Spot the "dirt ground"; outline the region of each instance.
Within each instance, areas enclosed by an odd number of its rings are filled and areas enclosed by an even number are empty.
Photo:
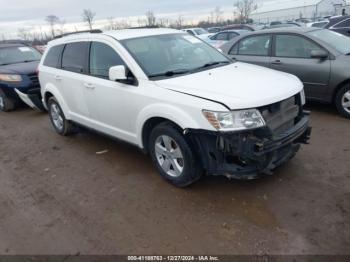
[[[207,254],[350,254],[350,121],[339,116],[331,106],[311,105],[313,129],[311,145],[304,147],[295,159],[277,171],[274,176],[250,182],[230,181],[222,177],[206,177],[189,189],[177,189],[163,181],[152,166],[150,159],[131,146],[88,131],[69,138],[59,137],[53,130],[46,114],[24,109],[8,114],[0,113],[0,254]],[[109,152],[99,155],[95,153],[104,150]]]

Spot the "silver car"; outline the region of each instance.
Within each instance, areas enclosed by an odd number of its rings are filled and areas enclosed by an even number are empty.
[[[301,79],[304,84],[306,95],[309,100],[315,100],[328,103],[334,103],[341,114],[350,119],[350,38],[335,32],[326,29],[310,28],[282,28],[254,32],[237,37],[221,47],[222,51],[234,60],[255,64],[296,75]]]

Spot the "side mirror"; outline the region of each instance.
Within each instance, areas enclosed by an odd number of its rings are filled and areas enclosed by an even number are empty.
[[[311,58],[320,59],[322,60],[327,58],[329,57],[329,53],[323,50],[312,50],[311,53]]]
[[[109,78],[111,81],[126,80],[127,80],[126,67],[122,65],[117,65],[119,66],[114,66],[109,69]]]

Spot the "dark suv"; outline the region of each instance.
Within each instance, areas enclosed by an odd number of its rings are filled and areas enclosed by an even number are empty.
[[[34,108],[43,109],[40,92],[40,86],[37,74],[37,68],[42,55],[34,48],[21,44],[0,44],[0,111],[5,111],[5,112],[14,110],[22,101]]]

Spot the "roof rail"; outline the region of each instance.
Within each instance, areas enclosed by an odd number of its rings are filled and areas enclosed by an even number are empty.
[[[85,33],[103,33],[103,31],[99,29],[94,29],[92,30],[79,31],[68,33],[67,33],[60,35],[54,37],[54,39],[56,39],[71,35]]]

